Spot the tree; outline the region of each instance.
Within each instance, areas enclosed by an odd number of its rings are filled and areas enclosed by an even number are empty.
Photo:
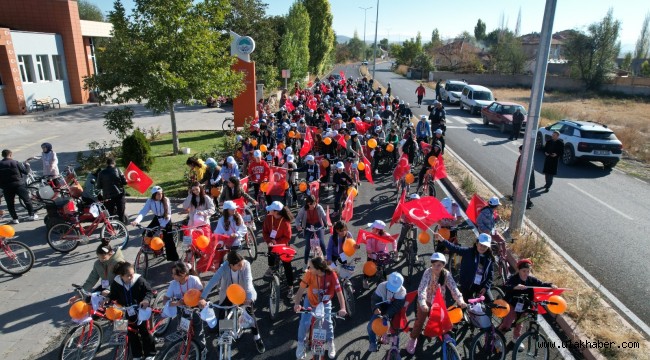
[[[394,55],[397,57],[398,63],[407,65],[411,66],[416,56],[423,52],[421,41],[421,37],[418,37],[407,40],[402,44],[402,48],[399,53]]]
[[[517,74],[523,72],[526,59],[521,42],[510,30],[503,30],[500,37],[499,37],[496,45],[492,46],[490,52],[492,59],[493,69],[500,73]]]
[[[230,10],[228,3],[216,0],[204,0],[196,2],[189,0],[165,0],[163,7],[160,0],[135,0],[135,7],[129,17],[120,1],[116,0],[108,17],[113,26],[113,36],[104,53],[103,72],[86,79],[86,86],[95,85],[101,90],[100,97],[113,96],[119,104],[133,100],[139,102],[146,101],[145,107],[157,113],[169,111],[171,120],[173,153],[178,154],[179,144],[174,105],[179,101],[187,103],[196,99],[205,99],[216,91],[232,98],[243,89],[242,74],[230,69],[235,59],[229,55],[230,36],[223,33],[224,17]]]
[[[302,0],[310,16],[309,47],[310,58],[309,65],[309,70],[315,74],[321,74],[327,62],[331,57],[331,53],[334,45],[334,34],[332,26],[333,17],[330,4],[328,0]]]
[[[352,39],[348,40],[347,46],[351,55],[350,59],[355,60],[362,60],[366,58],[364,50],[366,47],[362,40],[360,39],[356,30],[355,29]]]
[[[481,41],[486,35],[486,24],[480,19],[478,19],[478,21],[474,29],[474,37],[475,37],[477,41]]]
[[[641,65],[640,74],[641,76],[646,77],[650,77],[650,64],[647,59]]]
[[[143,171],[149,171],[154,162],[154,158],[151,154],[151,148],[144,134],[137,129],[133,133],[125,138],[122,143],[122,166],[127,167],[131,161]]]
[[[611,7],[601,22],[591,24],[588,28],[588,34],[581,32],[577,32],[568,42],[566,48],[567,52],[566,54],[572,69],[572,75],[581,79],[585,84],[587,90],[598,90],[605,81],[608,73],[612,71],[615,67],[615,61],[620,51],[620,41],[618,40],[620,27],[620,21],[614,19]]]
[[[302,3],[297,2],[292,5],[286,18],[285,27],[286,31],[281,41],[279,55],[279,62],[282,69],[291,69],[291,81],[303,81],[308,73],[308,69],[310,56],[309,49],[309,37],[310,19],[306,9]]]
[[[621,64],[621,69],[628,72],[631,70],[632,58],[633,60],[632,54],[631,52],[627,52]]]
[[[103,13],[99,7],[88,0],[78,0],[78,7],[79,17],[81,20],[85,20],[102,22],[106,21]]]
[[[650,50],[650,12],[647,12],[642,25],[640,34],[635,47],[634,58],[639,60],[647,58]]]
[[[389,47],[389,40],[386,38],[384,38],[380,40],[379,43],[378,43],[381,48],[388,51]]]
[[[420,52],[422,53],[417,54],[412,63],[413,67],[417,68],[422,70],[423,74],[428,74],[429,71],[433,71],[435,68],[431,56],[430,56],[424,52]]]

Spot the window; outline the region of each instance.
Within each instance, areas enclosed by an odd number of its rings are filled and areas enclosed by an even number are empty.
[[[474,95],[473,99],[476,100],[492,101],[494,100],[491,92],[480,91],[476,91],[475,93],[474,91]]]
[[[50,68],[49,59],[47,55],[36,55],[36,65],[38,76],[40,81],[51,81],[52,79]]]
[[[35,82],[34,77],[33,70],[33,66],[32,59],[30,55],[18,55],[18,60],[19,70],[21,75],[21,79],[23,83],[31,83]]]
[[[64,73],[65,75],[64,69],[63,60],[61,55],[52,55],[52,60],[54,71],[54,75],[56,80],[64,80],[65,78]]]

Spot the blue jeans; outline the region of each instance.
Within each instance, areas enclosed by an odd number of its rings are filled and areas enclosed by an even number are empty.
[[[306,265],[308,261],[311,248],[310,241],[312,237],[314,232],[304,229],[305,246],[304,259],[304,264]],[[326,253],[326,247],[324,241],[324,236],[323,229],[316,231],[318,238],[319,238],[321,250],[323,255],[327,254]],[[320,227],[320,223],[316,225],[314,225],[314,229]],[[305,226],[308,228],[312,225],[308,224]]]
[[[306,337],[311,323],[312,317],[311,313],[302,313],[300,319],[298,333],[298,342],[305,342]],[[331,341],[334,337],[333,333],[334,329],[332,324],[331,315],[332,306],[330,301],[324,304],[325,316],[324,320],[326,323],[327,330],[326,341]],[[305,297],[303,304],[304,308],[310,307],[315,308],[314,306],[311,306],[307,297]]]

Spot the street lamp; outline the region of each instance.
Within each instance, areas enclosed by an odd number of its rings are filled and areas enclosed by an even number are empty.
[[[376,22],[375,33],[374,45],[373,56],[373,66],[372,77],[374,80],[375,76],[376,65],[377,47],[377,40],[378,22],[379,2],[379,0],[377,0]]]
[[[363,45],[364,53],[364,59],[366,56],[365,57],[366,40],[366,24],[367,14],[367,10],[374,8],[372,7],[363,8],[365,7],[358,7],[363,10],[364,10],[364,30],[363,41],[364,47]]]

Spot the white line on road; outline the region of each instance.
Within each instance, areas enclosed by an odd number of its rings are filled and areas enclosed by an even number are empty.
[[[11,150],[15,153],[26,149],[32,147],[39,145],[48,140],[51,140],[59,137],[59,135],[54,135],[56,136],[52,136],[40,139],[39,141],[27,144],[17,147]]]
[[[630,220],[633,220],[633,218],[629,216],[615,208],[591,194],[590,194],[572,183],[566,183],[571,186],[585,195],[604,206],[622,216]]]
[[[446,126],[447,129],[467,129],[467,127],[465,126]]]
[[[468,125],[466,124],[470,123],[466,120],[460,117],[453,116],[449,116],[452,120],[460,122],[462,124]]]

